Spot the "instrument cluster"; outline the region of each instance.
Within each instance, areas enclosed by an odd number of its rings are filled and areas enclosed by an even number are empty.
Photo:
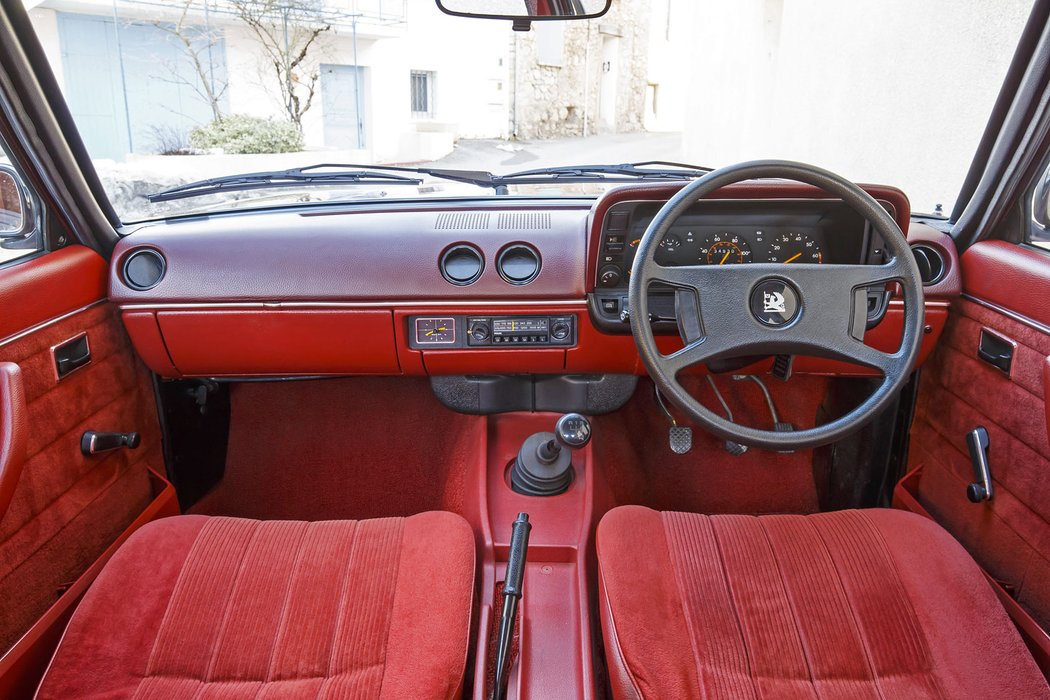
[[[656,258],[662,265],[687,265],[700,264],[715,265],[738,264],[753,262],[782,263],[823,263],[824,257],[821,233],[803,227],[785,228],[750,227],[742,230],[727,226],[675,226],[662,240]],[[627,243],[630,248],[636,248],[641,239],[639,235]]]
[[[857,264],[881,262],[882,250],[864,219],[837,200],[712,200],[701,202],[681,217],[664,236],[655,257],[657,263],[665,266],[746,264],[751,263],[797,264]],[[659,203],[628,201],[615,204],[605,217],[601,231],[600,257],[598,263],[597,286],[610,289],[626,287],[638,245],[659,209]]]

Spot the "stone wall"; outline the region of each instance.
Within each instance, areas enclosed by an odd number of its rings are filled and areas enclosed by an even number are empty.
[[[517,139],[542,139],[607,132],[629,132],[643,130],[647,80],[647,62],[650,6],[643,0],[617,0],[605,17],[585,21],[535,22],[531,32],[514,32],[510,41],[510,131]],[[612,124],[604,123],[600,116],[604,41],[617,38],[615,55],[616,89],[615,119]]]

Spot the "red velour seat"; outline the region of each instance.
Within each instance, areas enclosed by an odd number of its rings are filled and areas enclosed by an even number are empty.
[[[38,698],[342,698],[347,697],[450,698],[461,689],[468,648],[474,581],[474,539],[467,522],[452,513],[430,512],[407,518],[328,522],[264,521],[220,517],[182,516],[155,521],[135,533],[108,563],[75,612],[38,691]]]
[[[927,518],[892,510],[846,511],[813,515],[717,516],[655,511],[633,506],[614,509],[604,517],[597,532],[602,626],[614,695],[619,698],[869,698],[1050,698],[1048,685],[976,564],[948,533]]]

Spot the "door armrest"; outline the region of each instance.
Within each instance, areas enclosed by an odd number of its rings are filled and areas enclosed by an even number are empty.
[[[1050,443],[1050,356],[1045,358],[1043,366],[1044,409],[1046,418],[1047,432],[1047,438]]]
[[[0,362],[0,520],[4,516],[10,503],[20,477],[27,447],[26,405],[21,370],[17,364],[9,362]]]

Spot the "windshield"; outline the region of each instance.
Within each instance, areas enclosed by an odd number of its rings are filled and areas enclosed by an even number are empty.
[[[191,183],[242,174],[270,174],[325,164],[414,167],[430,170],[463,170],[497,175],[553,167],[669,161],[716,167],[750,159],[781,158],[813,163],[858,181],[903,188],[916,212],[951,211],[1031,7],[1031,1],[886,0],[844,3],[839,0],[615,0],[608,15],[590,20],[533,23],[531,31],[512,31],[511,22],[450,17],[426,0],[23,0],[87,149],[116,213],[127,223],[184,214],[322,202],[457,196],[592,196],[611,185],[610,179],[555,177],[488,186],[474,178],[447,179],[428,173],[403,177],[315,177],[190,190],[192,196],[150,197]]]

